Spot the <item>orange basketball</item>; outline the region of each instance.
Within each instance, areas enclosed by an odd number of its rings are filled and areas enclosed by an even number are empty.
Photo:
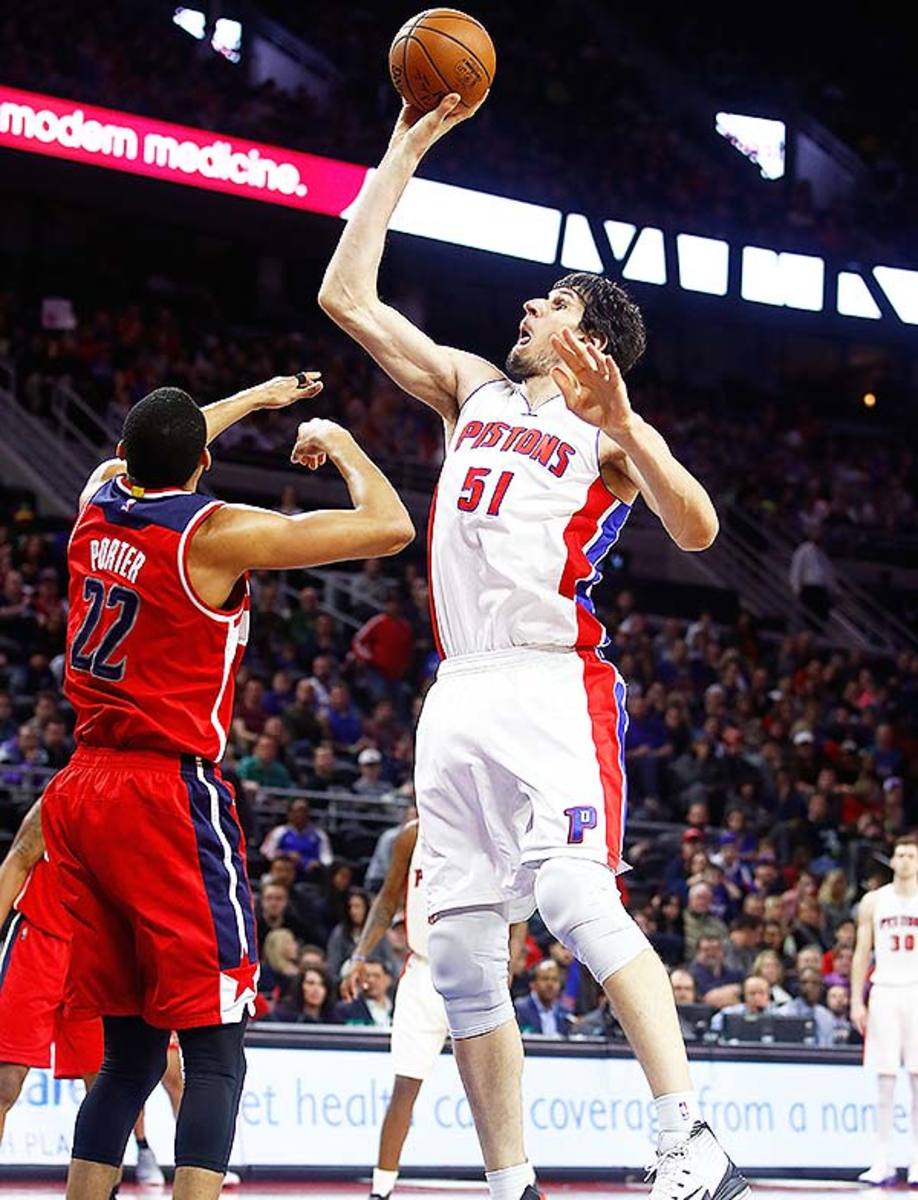
[[[396,35],[389,52],[390,75],[397,90],[408,103],[424,111],[430,111],[450,92],[458,93],[466,105],[472,106],[482,98],[491,86],[495,74],[496,56],[492,39],[482,24],[467,14],[449,8],[437,8],[421,12],[406,22]]]

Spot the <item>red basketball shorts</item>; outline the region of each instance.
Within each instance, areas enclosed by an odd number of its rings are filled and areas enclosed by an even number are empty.
[[[64,1014],[65,987],[71,959],[71,948],[68,942],[45,932],[18,912],[13,918],[6,938],[0,948],[0,1062],[30,1067],[50,1067],[51,1048],[54,1043],[54,1073],[57,1078],[79,1078],[99,1072],[103,1055],[103,1031],[100,1019],[79,1020]]]
[[[140,1015],[154,1027],[174,1029],[238,1022],[249,1012],[257,991],[258,959],[252,900],[245,864],[245,848],[232,793],[215,766],[197,758],[82,748],[48,786],[42,803],[42,823],[49,856],[57,868],[63,901],[73,922],[74,970],[67,1009],[74,1017]]]

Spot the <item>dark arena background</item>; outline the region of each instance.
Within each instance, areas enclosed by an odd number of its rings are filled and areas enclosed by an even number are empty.
[[[876,1088],[849,1012],[855,923],[862,896],[889,882],[893,840],[918,828],[918,510],[914,499],[918,366],[917,115],[910,48],[898,21],[863,9],[851,20],[824,5],[762,8],[573,0],[531,5],[474,0],[498,50],[495,84],[481,112],[435,146],[397,212],[382,267],[381,294],[439,341],[504,362],[528,297],[542,297],[567,270],[603,272],[626,286],[645,312],[649,351],[629,379],[630,399],[710,492],[721,520],[718,540],[704,553],[681,553],[639,502],[592,595],[628,689],[626,903],[671,972],[703,1114],[759,1193],[859,1191],[857,1177],[876,1157]],[[413,815],[414,724],[439,663],[430,627],[424,527],[444,448],[440,419],[402,393],[318,309],[317,289],[351,206],[386,145],[399,105],[387,75],[387,47],[412,7],[386,0],[74,4],[72,0],[15,0],[0,15],[0,857],[32,803],[73,751],[74,714],[61,691],[67,611],[66,547],[78,495],[94,467],[112,454],[129,407],[157,385],[176,384],[205,404],[274,376],[321,369],[326,387],[318,400],[254,416],[219,438],[204,489],[217,497],[295,512],[347,503],[332,467],[310,474],[289,462],[297,422],[319,414],[344,424],[396,485],[420,534],[397,558],[253,577],[252,624],[223,771],[237,791],[260,934],[262,977],[231,1164],[243,1194],[366,1196],[391,1083],[385,998],[363,1019],[338,997],[371,898],[382,887],[395,829]],[[651,1095],[601,992],[536,916],[510,968],[526,1041],[524,1096],[529,1153],[550,1195],[639,1193],[657,1136]],[[421,1091],[397,1189],[406,1195],[485,1195],[478,1142],[449,1050]],[[83,1085],[35,1068],[9,1113],[0,1152],[0,1195],[60,1195]],[[134,1183],[137,1140],[129,1140],[123,1189],[170,1185],[174,1123],[163,1088],[146,1105],[147,1184]],[[918,1164],[908,1076],[901,1072],[891,1168]],[[380,950],[392,994],[408,952],[400,913]],[[309,862],[277,848],[291,808],[316,848]],[[524,1022],[531,988],[558,1014],[547,1034]],[[304,1008],[305,969],[320,970],[317,1012]],[[746,993],[748,977],[766,979],[764,1001]]]

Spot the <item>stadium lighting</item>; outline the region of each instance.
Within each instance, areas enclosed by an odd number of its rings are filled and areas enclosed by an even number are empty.
[[[562,215],[559,210],[420,178],[412,178],[393,216],[390,229],[458,245],[548,264],[556,260]],[[349,208],[341,216],[349,216]]]
[[[884,266],[875,266],[873,273],[900,319],[905,323],[914,325],[918,324],[918,271]]]
[[[775,180],[782,178],[785,173],[785,159],[786,127],[783,121],[728,112],[718,112],[715,116],[715,130],[738,151],[759,167],[760,174],[764,179]]]
[[[588,220],[583,214],[571,213],[566,218],[560,261],[562,266],[572,270],[582,270],[601,274],[603,266]]]
[[[204,40],[206,32],[206,17],[204,12],[189,8],[177,7],[172,18],[174,24],[197,40]]]
[[[613,255],[617,261],[622,261],[626,256],[635,236],[636,226],[630,223],[613,220],[604,221],[604,227]]]
[[[645,226],[638,237],[622,271],[623,278],[635,281],[661,285],[666,283],[667,279],[663,233],[659,228]]]
[[[722,240],[679,233],[676,238],[680,285],[686,290],[721,296],[726,295],[728,288],[729,244]]]
[[[838,314],[869,319],[880,319],[882,314],[862,277],[856,273],[843,271],[838,274],[837,285],[837,301],[836,306]]]
[[[211,40],[211,45],[214,50],[233,63],[239,63],[241,55],[242,26],[239,21],[221,17],[216,20],[213,36]]]
[[[825,264],[822,258],[785,252],[776,252],[766,248],[745,246],[742,253],[741,297],[747,301],[817,312],[822,311],[824,286]]]

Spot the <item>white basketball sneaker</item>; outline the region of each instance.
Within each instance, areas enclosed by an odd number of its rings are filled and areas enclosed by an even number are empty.
[[[879,1187],[896,1185],[897,1175],[896,1169],[892,1167],[886,1162],[881,1160],[876,1162],[858,1176],[858,1182]]]
[[[910,1187],[918,1187],[918,1160],[911,1162],[908,1171],[907,1182]]]
[[[239,1174],[231,1170],[227,1170],[225,1173],[223,1183],[223,1187],[238,1187],[242,1181]]]
[[[147,1186],[162,1186],[165,1182],[164,1173],[160,1167],[151,1148],[147,1146],[138,1150],[135,1172],[135,1181],[139,1184]]]
[[[696,1121],[689,1136],[669,1149],[658,1153],[655,1163],[649,1167],[646,1182],[653,1182],[649,1200],[749,1200],[751,1190],[747,1181],[720,1146],[712,1131],[706,1123]]]

